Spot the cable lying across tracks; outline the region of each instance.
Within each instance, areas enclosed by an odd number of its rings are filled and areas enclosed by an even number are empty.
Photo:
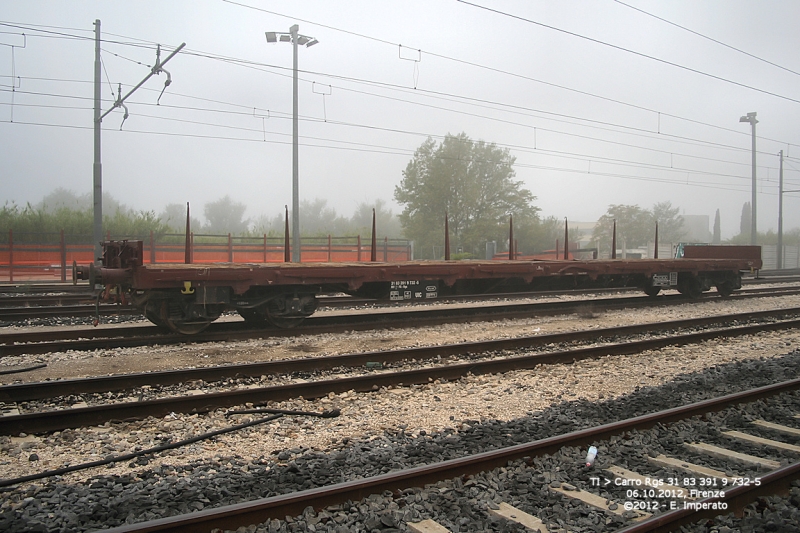
[[[179,397],[32,413],[0,417],[0,434],[37,433],[100,424],[113,420],[143,419],[149,416],[160,417],[173,412],[196,413],[248,403],[263,404],[269,401],[280,401],[302,396],[308,399],[351,390],[361,392],[402,383],[406,385],[425,383],[438,379],[456,380],[468,374],[486,374],[532,368],[540,364],[551,364],[604,356],[630,354],[670,346],[694,343],[716,338],[746,335],[762,332],[796,328],[800,325],[800,318],[770,323],[713,330],[667,337],[540,354],[531,354],[395,372],[377,373],[344,378]],[[530,344],[532,338],[523,338],[440,346],[402,351],[404,359],[421,350],[442,355],[472,353],[478,350],[498,350],[523,348]],[[3,394],[0,399],[15,401],[6,391],[23,390],[21,386],[11,385],[0,388]],[[375,359],[380,354],[371,354]]]
[[[262,523],[270,519],[301,514],[308,505],[317,509],[349,501],[358,501],[369,495],[389,491],[395,492],[410,487],[420,487],[435,482],[469,475],[503,466],[512,461],[553,453],[566,446],[580,446],[627,432],[644,430],[659,424],[665,424],[724,409],[737,404],[750,402],[800,388],[800,378],[717,398],[548,438],[459,458],[376,476],[189,514],[171,517],[110,529],[108,533],[140,533],[169,532],[173,533],[209,531],[215,528],[230,530],[243,526]],[[762,477],[760,486],[740,486],[725,492],[725,499],[731,499],[734,506],[742,506],[744,502],[753,500],[755,495],[770,494],[785,487],[800,475],[800,463],[796,463],[772,472]],[[626,532],[667,531],[682,524],[718,514],[716,510],[702,511],[665,513],[626,529]],[[710,503],[721,498],[709,498],[701,501]]]

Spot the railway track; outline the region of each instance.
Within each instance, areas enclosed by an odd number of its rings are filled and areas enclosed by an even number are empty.
[[[760,481],[765,488],[773,475],[755,468],[729,465],[714,457],[702,461],[698,452],[688,452],[680,440],[697,440],[720,447],[731,447],[722,431],[748,432],[747,424],[755,418],[786,424],[788,413],[800,412],[799,403],[761,414],[775,402],[757,402],[738,414],[707,415],[708,422],[682,418],[670,427],[659,421],[647,435],[644,429],[613,434],[605,440],[593,436],[581,444],[556,446],[547,453],[533,449],[511,463],[500,459],[496,469],[479,467],[468,477],[435,472],[436,466],[449,465],[455,456],[462,459],[510,448],[546,443],[591,425],[619,422],[621,413],[639,416],[715,394],[714,384],[726,383],[722,367],[700,381],[684,383],[683,389],[654,391],[636,401],[634,393],[626,410],[616,401],[596,407],[586,402],[563,404],[509,423],[468,421],[454,431],[430,436],[404,435],[402,429],[391,439],[361,440],[327,454],[295,451],[261,462],[211,462],[209,466],[190,466],[188,476],[179,469],[158,467],[150,474],[107,476],[101,471],[86,483],[77,485],[54,481],[34,488],[22,486],[8,494],[12,507],[27,505],[24,516],[36,516],[45,522],[65,518],[53,506],[75,492],[82,500],[68,506],[66,515],[80,516],[80,522],[110,526],[133,520],[162,519],[122,527],[119,531],[205,531],[217,524],[226,529],[261,523],[256,531],[308,531],[313,524],[317,531],[354,531],[366,522],[378,527],[444,527],[444,531],[460,531],[464,520],[484,531],[496,520],[536,518],[553,527],[576,531],[577,520],[602,519],[606,526],[592,531],[613,531],[625,526],[640,527],[647,521],[636,522],[615,512],[651,499],[625,495],[629,487],[597,487],[590,478],[615,478],[605,469],[620,466],[655,479],[700,479],[700,475],[648,465],[645,451],[677,458],[682,463],[693,463]],[[426,482],[407,478],[405,488],[372,491],[368,485],[352,486],[359,493],[339,494],[343,486],[376,480],[390,469],[410,476],[422,466],[435,468]],[[580,466],[589,443],[601,450],[594,470]],[[800,375],[800,365],[786,361],[774,363],[778,376]],[[571,496],[599,496],[606,507],[600,510]],[[787,461],[792,451],[763,454],[766,459]],[[727,372],[741,380],[752,374],[749,366]],[[318,490],[320,505],[299,499]],[[218,487],[225,487],[240,495],[220,497]],[[205,510],[186,516],[162,517],[186,513],[205,506]],[[269,512],[254,506],[272,500]],[[736,451],[761,455],[745,448],[735,444]],[[729,390],[746,389],[728,380]],[[670,509],[665,508],[656,517],[660,522]],[[740,494],[730,508],[744,503]],[[401,399],[388,391],[376,394]],[[579,489],[557,491],[566,485]],[[689,522],[702,516],[693,512]],[[521,526],[506,525],[506,531]],[[248,492],[243,484],[256,487]],[[499,519],[493,512],[507,516]]]
[[[242,320],[215,323],[201,334],[189,336],[166,332],[155,326],[139,325],[96,328],[61,328],[56,330],[0,333],[0,357],[24,354],[39,354],[72,350],[89,350],[144,346],[241,340],[265,337],[286,337],[339,332],[345,330],[367,330],[379,327],[418,327],[460,322],[511,319],[588,312],[592,313],[616,309],[684,304],[688,301],[682,295],[672,294],[653,298],[634,296],[560,302],[504,302],[485,305],[452,307],[436,306],[403,307],[398,309],[372,309],[337,315],[320,315],[309,317],[303,325],[292,329],[260,328],[254,329]],[[788,288],[755,288],[733,294],[728,300],[800,294],[800,287]],[[718,298],[714,293],[703,295],[702,300]]]
[[[0,417],[0,434],[37,433],[101,424],[112,421],[162,417],[171,413],[198,413],[250,403],[259,405],[298,397],[315,398],[348,391],[364,392],[392,386],[428,383],[435,380],[455,380],[464,376],[533,368],[543,364],[555,364],[610,355],[632,354],[665,347],[800,327],[800,319],[795,318],[800,312],[800,308],[682,320],[596,330],[458,344],[334,356],[323,358],[307,358],[174,371],[5,385],[0,387],[0,401],[10,405],[62,396],[82,395],[198,381],[207,382],[235,378],[282,374],[310,376],[324,369],[363,367],[382,368],[401,361],[420,361],[458,357],[464,360],[407,370],[370,372],[366,374],[268,386],[252,384],[231,390],[144,400],[143,392],[135,391],[131,400],[92,406],[14,414]],[[621,341],[598,346],[571,348],[540,353],[527,353],[533,347],[585,340],[614,339],[654,331],[670,332],[662,337]],[[730,323],[740,324],[751,320],[761,320],[757,324],[726,327]],[[715,328],[685,333],[674,332],[708,326]],[[509,356],[492,357],[509,351],[522,353]]]
[[[264,523],[264,531],[279,531],[279,519],[294,517],[293,523],[302,528],[309,524],[348,523],[347,515],[397,524],[397,515],[404,517],[411,532],[452,532],[446,525],[459,527],[461,511],[467,514],[467,524],[478,517],[486,523],[501,520],[545,531],[570,526],[541,503],[577,511],[565,514],[574,524],[578,516],[596,520],[594,531],[642,532],[674,530],[682,526],[738,510],[764,496],[785,493],[800,476],[800,463],[780,458],[800,452],[800,448],[774,437],[775,432],[796,436],[797,428],[760,419],[745,424],[746,431],[719,429],[716,424],[737,420],[740,404],[763,400],[788,402],[800,412],[797,396],[800,378],[546,438],[379,475],[192,513],[109,529],[113,533],[232,530],[238,527]],[[668,448],[677,454],[642,454],[643,442],[653,449],[665,447],[651,445],[671,434],[690,437]],[[435,506],[437,520],[426,518],[412,507],[421,500],[448,505]],[[589,444],[600,450],[601,456],[584,466],[580,464]],[[387,511],[370,518],[370,504],[389,500],[396,505],[374,506]],[[697,464],[696,456],[712,456],[718,468]],[[618,464],[637,465],[637,472]],[[706,422],[691,418],[705,416]],[[422,510],[435,508],[415,505]]]
[[[96,304],[97,293],[90,291],[84,285],[77,291],[64,292],[64,287],[53,286],[51,294],[32,294],[18,291],[3,293],[0,287],[0,305],[0,321],[12,322],[25,320],[61,317],[127,316],[142,316],[138,309],[112,304]],[[546,291],[486,294],[480,295],[457,295],[440,298],[436,302],[456,302],[549,297],[580,294],[604,294],[625,292],[638,293],[641,289],[631,288],[615,288],[613,289],[584,289],[568,291]],[[409,305],[409,302],[382,302],[370,299],[333,295],[319,298],[319,309],[365,306],[390,306],[395,307]],[[774,276],[772,277],[743,279],[743,286],[751,285],[800,282],[800,276]],[[47,292],[45,288],[38,288],[42,292]],[[739,292],[749,292],[745,289]]]

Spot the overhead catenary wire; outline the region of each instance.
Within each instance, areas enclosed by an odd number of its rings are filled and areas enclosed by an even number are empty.
[[[749,184],[744,184],[739,188],[728,186],[690,182],[683,180],[674,180],[658,178],[647,176],[638,176],[627,174],[591,171],[579,169],[528,164],[516,162],[514,167],[530,169],[556,171],[584,175],[619,178],[638,181],[667,183],[672,184],[692,186],[710,189],[740,191],[749,190]],[[261,140],[263,139],[227,137],[216,135],[208,135],[151,131],[143,130],[128,129],[124,131],[129,133],[216,140],[237,141],[291,145],[291,141]],[[331,146],[318,144],[300,143],[305,147],[312,148],[340,150],[395,155],[406,157],[413,154],[413,150],[406,149],[392,150],[383,150],[352,147]],[[26,122],[15,122],[15,124],[37,126],[57,127],[75,129],[91,129],[87,126],[63,125]],[[764,192],[763,194],[773,195],[777,193]],[[6,120],[0,120],[0,123],[10,123]],[[114,129],[105,130],[103,131],[118,131]],[[776,186],[767,185],[768,189]]]
[[[665,64],[697,74],[703,76],[782,99],[800,104],[800,100],[736,81],[717,75],[660,58],[617,45],[560,28],[506,12],[464,0],[455,0],[461,3],[511,18],[559,32],[638,56]]]
[[[431,56],[501,74],[538,83],[555,88],[568,91],[632,108],[695,124],[722,130],[741,135],[749,135],[749,133],[734,129],[725,127],[643,106],[593,93],[554,83],[524,75],[442,54],[420,49],[420,53]],[[401,44],[361,33],[347,30],[315,21],[250,5],[232,0],[223,0],[223,2],[253,10],[295,20],[320,27],[395,47],[401,46]],[[796,146],[800,146],[764,137],[759,138]]]
[[[548,154],[553,156],[580,161],[591,161],[611,163],[626,166],[674,172],[688,172],[695,174],[711,175],[729,177],[740,179],[748,179],[743,176],[683,167],[671,167],[650,163],[571,152],[538,148],[514,144],[494,143],[499,146],[534,153]],[[749,164],[681,153],[597,138],[577,135],[572,133],[538,128],[546,132],[557,133],[585,138],[596,141],[615,144],[654,152],[672,156],[676,155],[682,157],[748,166]],[[289,136],[287,134],[276,132],[266,132],[260,129],[235,126],[144,114],[138,116],[165,121],[179,122],[241,131],[269,133],[271,135]],[[366,143],[361,143],[309,136],[303,136],[304,139],[325,142],[332,142],[357,146],[376,148],[383,150],[405,150],[400,148],[383,146]],[[423,132],[414,132],[341,122],[329,121],[329,123],[356,127],[365,127],[371,129],[378,129],[426,137],[443,138],[442,136]],[[133,102],[139,105],[156,105],[149,102]],[[319,123],[321,119],[306,118]],[[233,112],[243,116],[252,114]],[[179,107],[181,106],[166,105],[162,107]],[[289,118],[287,117],[274,116],[276,118]],[[759,166],[768,169],[772,167]]]
[[[683,30],[732,50],[773,66],[796,75],[800,75],[800,72],[796,71],[733,46],[691,29],[639,8],[619,0],[612,0],[617,3],[624,6]]]
[[[372,82],[368,80],[356,80],[352,79],[347,81],[353,81],[378,85],[387,86],[386,84],[382,84],[379,82]],[[455,98],[464,98],[460,96],[446,93],[438,93],[438,95]],[[579,120],[591,122],[602,122],[600,121],[594,121],[591,119],[586,119],[579,117],[569,117],[575,120]],[[483,101],[490,105],[508,106],[500,102]],[[614,141],[610,141],[603,139],[598,139],[594,138],[593,140],[597,140],[603,142],[611,142],[615,144],[626,145],[625,143],[618,143]],[[335,75],[320,73],[316,73],[308,72],[311,74],[335,77]],[[746,151],[746,149],[737,147],[729,146],[730,149],[741,151]],[[626,128],[628,126],[608,123],[611,126],[621,128]],[[236,58],[226,58],[223,60],[230,62],[236,62]],[[530,110],[533,112],[549,113],[549,112],[541,110]],[[737,131],[726,128],[720,128],[729,131],[734,131],[737,133],[742,133]],[[659,150],[664,153],[673,153],[672,151],[664,150]],[[236,105],[234,104],[226,103],[217,101],[219,103],[226,105]],[[696,157],[701,160],[702,156],[692,156],[685,154],[689,157]],[[266,65],[270,68],[283,68],[270,65]],[[560,132],[566,135],[576,135],[572,133]],[[697,142],[707,144],[707,141],[697,140]],[[462,112],[457,110],[447,110],[456,113]],[[583,124],[574,124],[578,126],[589,127]],[[548,131],[547,129],[539,127],[540,130],[544,131]],[[644,147],[638,147],[647,150],[652,148]],[[252,62],[248,62],[252,65],[256,65],[258,63]],[[420,105],[416,102],[408,102],[417,105]],[[730,163],[739,164],[741,163],[731,161]],[[579,157],[582,155],[571,153],[574,155]],[[338,79],[348,79],[343,76]],[[401,87],[397,87],[403,89],[409,89],[406,87]],[[513,108],[515,107],[519,108],[521,106],[509,106]],[[615,130],[609,130],[618,133],[622,133]],[[229,126],[219,125],[219,127],[227,127]],[[331,142],[331,140],[324,140],[324,142]],[[135,62],[135,60],[131,60],[127,58],[123,58]],[[476,114],[471,114],[474,116],[481,116]],[[591,138],[587,136],[582,136],[585,138]],[[703,173],[703,171],[696,171],[699,173]],[[554,115],[559,115],[556,113],[551,113]],[[709,125],[716,128],[718,126]],[[649,164],[643,163],[641,165],[647,165]],[[548,120],[553,120],[555,119],[548,118]],[[492,118],[490,117],[481,117],[484,118]],[[242,105],[243,109],[246,106]],[[247,106],[251,110],[251,107]],[[668,114],[664,115],[668,117]],[[343,121],[342,124],[346,124]],[[588,157],[587,155],[582,157]],[[638,163],[632,162],[630,162],[636,164]],[[652,166],[656,167],[658,166],[654,165]],[[571,124],[570,122],[566,122]]]
[[[631,104],[617,100],[609,99],[587,92],[577,91],[594,97],[603,98],[624,105],[629,105],[635,108],[647,111],[668,117],[677,119],[742,135],[747,134],[741,131],[723,127],[700,121],[644,107]],[[257,62],[201,52],[195,51],[187,48],[183,53],[190,55],[223,61],[229,63],[252,67],[257,65],[289,70],[285,67],[273,65],[266,65]],[[492,68],[481,65],[460,60],[446,56],[430,52],[425,52],[426,54],[470,65],[497,71],[508,75],[512,75],[533,81],[548,83],[524,76],[518,76],[513,73]],[[385,40],[372,37],[362,34],[341,29],[311,21],[301,19],[297,19],[313,24],[376,41],[395,46],[400,45]],[[400,86],[373,81],[361,80],[354,78],[349,78],[318,72],[307,72],[312,74],[331,77],[341,79],[345,79],[389,87],[393,86],[399,88],[408,89],[408,87]],[[236,2],[226,1],[232,4],[282,16],[287,16],[279,13],[250,6]],[[764,137],[760,138],[792,146],[800,146],[795,144]],[[594,121],[590,119],[579,117],[571,117],[577,120],[602,123],[602,121]],[[628,126],[610,123],[605,123],[614,127],[623,128],[631,128]],[[127,43],[115,41],[103,40],[106,42],[128,45],[132,43]],[[535,110],[538,112],[557,115],[559,114],[541,110]],[[122,58],[142,65],[143,63],[127,58]],[[556,86],[563,89],[572,90],[570,88],[562,86]],[[466,98],[458,95],[449,95],[458,98]],[[150,48],[150,41],[139,40],[147,43]],[[508,104],[496,103],[494,105],[506,105]],[[2,24],[10,25],[10,23],[0,22]],[[706,142],[699,139],[697,142]],[[745,150],[737,147],[736,150]],[[417,90],[416,92],[425,92]]]

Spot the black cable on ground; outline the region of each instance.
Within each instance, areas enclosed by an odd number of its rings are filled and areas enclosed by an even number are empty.
[[[266,408],[260,409],[256,409],[228,411],[225,416],[248,414],[255,414],[266,413],[303,416],[312,416],[324,418],[331,418],[338,417],[342,412],[338,409],[328,410],[321,413],[294,410],[272,409]]]
[[[47,364],[41,363],[43,364],[39,364],[27,367],[8,369],[4,370],[0,370],[0,375],[6,375],[10,374],[26,372],[31,371],[38,369],[47,367]]]
[[[271,416],[206,433],[184,440],[166,444],[120,456],[105,459],[38,473],[22,477],[0,480],[0,487],[5,487],[31,481],[64,474],[80,470],[129,460],[142,456],[180,447],[220,435],[260,424],[280,418],[285,414],[279,413]]]

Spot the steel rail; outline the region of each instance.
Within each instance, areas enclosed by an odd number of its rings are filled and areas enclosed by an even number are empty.
[[[438,379],[455,380],[469,374],[499,373],[533,368],[540,364],[555,364],[610,355],[627,355],[670,346],[690,344],[716,338],[738,336],[800,327],[800,319],[750,326],[745,326],[667,337],[540,354],[531,354],[395,372],[378,372],[350,377],[256,388],[241,389],[199,395],[175,397],[30,413],[0,417],[0,434],[39,433],[102,424],[109,421],[142,419],[149,416],[162,417],[172,412],[197,413],[249,403],[260,405],[270,401],[283,401],[301,396],[305,398],[319,398],[329,394],[350,391],[365,392],[388,386],[426,383]]]
[[[371,310],[367,313],[336,316],[313,316],[308,318],[305,325],[290,330],[260,328],[254,329],[243,321],[214,323],[205,332],[190,336],[173,333],[167,333],[155,326],[142,325],[96,329],[82,328],[60,330],[0,334],[0,357],[25,354],[40,354],[71,350],[89,350],[174,344],[245,340],[267,336],[274,337],[287,337],[325,333],[338,333],[344,329],[367,330],[377,327],[417,327],[457,322],[496,320],[547,316],[579,312],[589,306],[595,311],[627,308],[678,305],[688,303],[682,295],[669,295],[653,299],[645,296],[597,299],[586,301],[532,303],[528,302],[520,303],[507,302],[489,306],[414,308],[410,311],[394,309]],[[728,301],[765,296],[760,293],[756,295],[741,294],[729,297]]]
[[[650,332],[674,330],[702,326],[775,318],[784,318],[800,314],[800,307],[733,314],[718,315],[653,323],[644,323],[617,327],[529,336],[486,341],[374,351],[319,357],[312,357],[207,367],[115,375],[109,376],[0,385],[0,402],[18,402],[51,398],[59,396],[127,390],[147,385],[170,385],[198,380],[209,382],[231,378],[309,372],[350,367],[362,367],[370,363],[392,363],[407,360],[424,360],[462,354],[528,348],[550,344],[602,339]]]
[[[724,409],[733,405],[750,402],[800,388],[800,379],[788,381],[644,415],[633,418],[513,446],[372,477],[212,509],[109,529],[106,533],[153,533],[158,532],[185,533],[207,531],[214,529],[233,530],[239,527],[262,523],[270,519],[300,515],[307,506],[319,509],[349,501],[358,501],[372,494],[388,491],[395,492],[411,487],[420,487],[443,480],[461,477],[505,466],[508,462],[553,453],[566,446],[578,446],[596,442],[630,431],[647,429],[659,424],[664,424]]]

